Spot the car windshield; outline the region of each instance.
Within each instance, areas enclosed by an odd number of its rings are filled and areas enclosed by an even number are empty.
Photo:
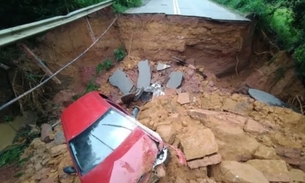
[[[71,140],[69,143],[72,153],[80,171],[83,175],[89,171],[104,160],[107,157],[127,138],[136,126],[131,122],[122,114],[113,109],[110,109],[94,123],[88,128],[79,135]]]

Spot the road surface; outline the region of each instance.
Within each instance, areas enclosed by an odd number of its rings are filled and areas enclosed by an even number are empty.
[[[223,7],[211,1],[207,0],[144,0],[143,5],[137,8],[131,8],[124,13],[128,14],[132,14],[155,13],[164,13],[170,15],[195,16],[198,17],[204,17],[219,20],[245,21],[249,21],[248,19]]]

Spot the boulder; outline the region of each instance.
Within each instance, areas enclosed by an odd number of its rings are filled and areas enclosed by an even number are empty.
[[[287,167],[285,161],[281,160],[250,160],[246,162],[246,163],[256,168],[261,171],[270,182],[282,182],[282,183],[286,182],[290,182],[290,180]]]
[[[222,161],[221,163],[217,165],[213,165],[211,168],[211,174],[215,179],[215,180],[219,182],[233,183],[269,183],[269,182],[262,172],[261,172],[252,166],[247,164],[241,163],[234,161]]]
[[[185,154],[186,160],[190,160],[204,157],[204,156],[213,154],[217,152],[218,151],[218,147],[213,133],[210,129],[206,128],[208,129],[197,129],[197,130],[190,133],[183,134],[180,139],[183,150]]]
[[[52,126],[50,124],[44,123],[46,124],[42,124],[41,129],[41,141],[45,142],[49,142],[50,141],[49,137],[49,133],[52,132]]]

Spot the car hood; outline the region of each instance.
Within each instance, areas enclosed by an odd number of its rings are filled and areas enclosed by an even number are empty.
[[[89,172],[80,177],[83,183],[136,183],[143,174],[151,170],[156,159],[158,153],[158,149],[156,143],[143,132],[140,128],[136,128],[126,140],[109,156],[101,163]]]

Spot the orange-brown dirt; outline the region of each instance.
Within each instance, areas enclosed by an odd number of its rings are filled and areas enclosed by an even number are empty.
[[[161,134],[164,140],[179,148],[188,156],[210,149],[212,151],[194,159],[190,159],[188,166],[182,166],[178,162],[175,152],[171,148],[172,158],[166,170],[166,176],[159,181],[163,183],[174,183],[253,182],[305,182],[305,161],[304,157],[305,147],[305,117],[288,109],[267,106],[254,100],[247,95],[233,94],[235,89],[245,84],[267,91],[281,98],[303,96],[304,92],[291,67],[292,60],[284,53],[280,52],[274,60],[265,54],[260,56],[244,54],[243,58],[249,57],[248,62],[239,73],[221,78],[215,77],[221,73],[235,73],[236,55],[240,50],[244,41],[244,34],[249,31],[249,24],[223,23],[197,18],[157,15],[119,16],[118,21],[92,49],[77,62],[62,72],[59,77],[64,84],[58,88],[65,88],[55,96],[53,102],[58,105],[60,111],[72,102],[73,95],[83,93],[88,82],[95,73],[96,66],[107,58],[114,60],[113,50],[123,44],[128,52],[128,56],[109,71],[99,74],[95,81],[100,87],[101,91],[115,100],[119,100],[122,93],[108,83],[108,77],[118,68],[124,70],[135,84],[138,75],[137,64],[141,59],[148,59],[153,68],[159,61],[172,65],[169,70],[158,72],[153,69],[152,80],[165,83],[171,70],[181,70],[184,74],[184,79],[181,90],[166,90],[165,96],[161,96],[142,106],[139,118],[140,122]],[[62,170],[63,166],[71,165],[71,159],[64,144],[57,145],[53,142],[45,143],[36,138],[21,157],[31,157],[24,167],[23,175],[17,181],[3,178],[3,182],[22,182],[26,183],[47,182],[80,182],[76,175],[65,175]],[[40,37],[41,44],[33,51],[45,61],[52,71],[57,70],[84,50],[92,41],[83,18],[68,25],[55,29]],[[89,18],[95,37],[101,34],[111,22],[113,17],[111,13],[102,12],[103,16],[96,14]],[[171,56],[177,56],[184,59],[204,71],[209,76],[205,80],[191,68],[176,65]],[[189,94],[189,103],[182,105],[176,101],[180,92]],[[207,130],[211,131],[208,136],[211,141],[203,141]],[[61,130],[60,126],[48,135],[53,138],[55,133]],[[220,155],[222,159],[212,160],[216,155]],[[192,169],[190,162],[196,162],[194,166],[200,166]],[[281,76],[284,68],[285,77]],[[192,147],[193,142],[198,147]]]

